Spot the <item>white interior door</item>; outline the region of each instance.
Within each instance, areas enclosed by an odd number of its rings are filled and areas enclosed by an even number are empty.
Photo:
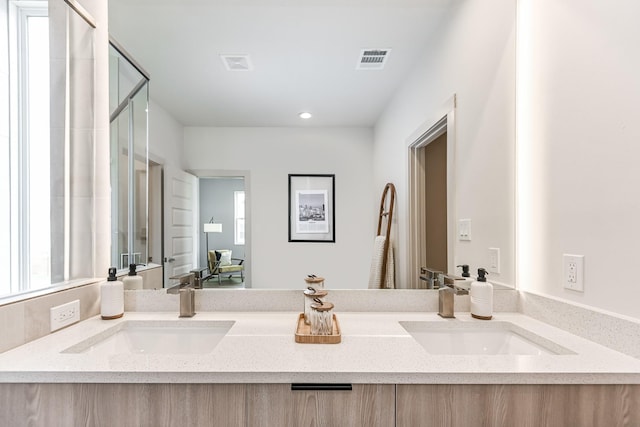
[[[196,260],[195,248],[197,243],[195,240],[198,236],[196,223],[197,207],[198,200],[197,195],[197,177],[171,166],[165,165],[164,192],[164,202],[165,232],[164,283],[167,288],[173,281],[168,278],[186,273],[195,268]]]
[[[162,222],[163,214],[162,210],[163,200],[163,165],[149,159],[148,202],[148,252],[148,263],[162,265],[162,257],[163,237]]]

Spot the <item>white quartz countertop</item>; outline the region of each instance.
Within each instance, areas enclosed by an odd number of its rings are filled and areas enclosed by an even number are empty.
[[[475,320],[466,313],[456,313],[457,319],[442,319],[435,313],[382,313],[336,312],[342,334],[342,342],[338,344],[301,344],[295,342],[294,335],[299,312],[202,312],[190,319],[178,319],[177,313],[157,313],[127,312],[122,319],[104,320],[97,316],[32,342],[0,354],[0,382],[169,383],[282,383],[305,382],[323,383],[512,384],[640,384],[640,360],[594,343],[519,313],[496,313],[491,321]],[[183,322],[222,320],[236,322],[211,353],[204,354],[103,354],[89,353],[69,354],[62,351],[121,322],[129,320],[173,320]],[[576,354],[544,355],[431,355],[400,325],[401,321],[466,322],[509,322],[559,344]]]

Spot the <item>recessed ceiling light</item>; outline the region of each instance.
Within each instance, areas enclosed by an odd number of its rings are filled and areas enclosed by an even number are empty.
[[[300,112],[299,115],[300,118],[305,119],[310,119],[312,116],[312,114],[308,112]]]

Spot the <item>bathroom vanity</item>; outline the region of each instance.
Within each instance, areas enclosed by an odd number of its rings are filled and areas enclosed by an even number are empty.
[[[640,424],[640,361],[517,312],[498,312],[492,321],[481,321],[459,311],[455,319],[442,319],[433,312],[336,312],[342,328],[341,344],[299,344],[293,339],[298,312],[201,312],[191,319],[179,319],[177,312],[127,312],[122,319],[107,321],[95,317],[0,355],[0,402],[3,408],[0,424],[9,426],[12,420],[32,419],[35,425],[49,425],[54,418],[61,425],[99,425],[107,419],[109,425],[279,425],[415,426],[420,425],[611,425],[610,420],[620,420],[619,426]],[[480,336],[481,345],[474,345],[468,334]],[[472,343],[469,347],[456,345],[457,341]],[[203,347],[202,339],[212,345]]]

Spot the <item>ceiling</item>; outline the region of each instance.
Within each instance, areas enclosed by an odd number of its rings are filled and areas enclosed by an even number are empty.
[[[417,59],[425,56],[424,47],[448,8],[462,0],[109,0],[109,33],[151,75],[150,96],[185,126],[373,126]],[[361,49],[391,48],[384,70],[355,70]],[[253,71],[228,72],[219,56],[224,54],[249,54],[254,67]],[[310,111],[314,116],[305,122],[296,115],[302,111]]]

